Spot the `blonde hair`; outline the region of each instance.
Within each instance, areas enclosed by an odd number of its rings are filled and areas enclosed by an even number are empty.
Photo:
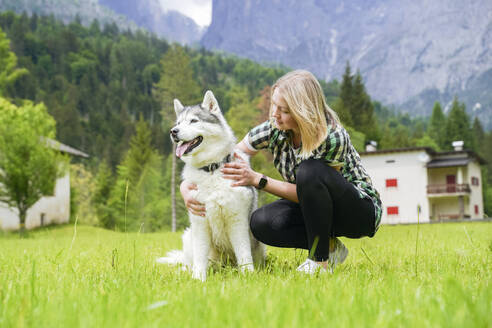
[[[340,123],[338,116],[327,104],[321,87],[318,81],[314,75],[308,71],[304,70],[296,70],[286,74],[278,79],[271,89],[273,99],[273,93],[277,88],[288,106],[291,114],[298,125],[301,137],[302,146],[300,152],[301,158],[307,158],[311,156],[313,152],[326,138],[328,134],[328,122],[334,127]],[[273,101],[270,107],[270,117],[272,117],[273,111]]]

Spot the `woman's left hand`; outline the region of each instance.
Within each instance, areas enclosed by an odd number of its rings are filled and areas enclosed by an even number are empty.
[[[225,163],[223,168],[221,170],[225,179],[235,180],[236,181],[230,185],[232,186],[257,186],[262,175],[252,170],[247,162],[243,160],[240,156],[235,153],[234,154],[236,161],[234,162]]]

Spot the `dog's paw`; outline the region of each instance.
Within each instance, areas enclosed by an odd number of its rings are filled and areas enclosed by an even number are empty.
[[[253,272],[254,270],[254,265],[251,263],[246,263],[248,264],[240,265],[240,271],[243,272]]]
[[[206,271],[197,270],[193,270],[192,276],[193,278],[198,280],[205,281],[206,279]]]

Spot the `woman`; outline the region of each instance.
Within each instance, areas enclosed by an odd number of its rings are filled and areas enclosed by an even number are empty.
[[[253,235],[263,243],[273,246],[306,249],[310,251],[307,260],[296,269],[309,274],[321,271],[332,271],[337,264],[345,260],[349,250],[335,237],[342,236],[351,238],[372,237],[378,229],[381,216],[381,203],[379,195],[361,164],[360,157],[352,145],[348,134],[341,124],[335,112],[327,105],[320,84],[309,71],[295,70],[281,77],[272,88],[272,99],[269,120],[252,129],[236,147],[253,157],[260,149],[267,149],[273,153],[273,162],[285,181],[273,179],[253,170],[243,161],[225,164],[221,171],[224,178],[233,180],[233,186],[253,186],[282,198],[253,212],[250,225]],[[187,207],[193,214],[204,215],[205,207],[189,196],[189,191],[196,188],[184,181],[180,187]]]

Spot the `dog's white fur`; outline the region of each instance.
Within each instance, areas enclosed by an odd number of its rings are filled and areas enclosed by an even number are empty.
[[[166,257],[157,259],[158,263],[182,264],[188,269],[192,269],[192,276],[203,281],[206,279],[209,261],[221,262],[227,259],[236,262],[242,271],[254,271],[254,264],[263,264],[265,257],[265,246],[254,238],[249,228],[250,217],[252,212],[256,208],[257,196],[256,190],[252,187],[231,187],[232,180],[224,179],[219,169],[212,172],[207,172],[199,168],[215,163],[219,163],[229,154],[234,161],[233,152],[238,153],[244,160],[248,160],[247,155],[235,149],[236,140],[232,131],[223,117],[216,99],[211,91],[206,91],[200,110],[196,106],[186,108],[175,98],[174,105],[177,116],[177,123],[174,128],[179,130],[178,136],[180,140],[192,140],[198,136],[202,136],[203,140],[200,145],[181,157],[185,164],[182,175],[183,179],[197,185],[197,191],[193,190],[193,197],[206,206],[206,217],[194,215],[189,211],[191,227],[185,230],[183,237],[183,251],[174,250],[168,253]],[[213,119],[218,119],[217,123],[200,120],[199,115],[193,115],[193,112],[200,114],[198,110],[211,111],[205,115],[213,114]]]

